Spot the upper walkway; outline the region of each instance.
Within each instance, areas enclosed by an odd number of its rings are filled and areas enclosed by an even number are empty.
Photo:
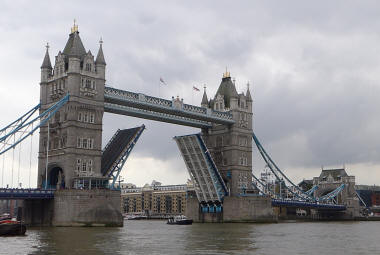
[[[47,189],[49,190],[39,189],[26,189],[6,188],[0,188],[0,200],[6,200],[10,199],[14,200],[21,199],[53,199],[55,190]]]
[[[130,92],[108,87],[105,87],[104,96],[105,103],[104,104],[105,111],[113,113],[131,116],[159,121],[200,128],[211,128],[213,123],[226,125],[230,125],[236,122],[232,118],[232,114],[228,112],[215,111],[211,109],[185,104],[179,98],[170,100],[154,97],[139,93]]]

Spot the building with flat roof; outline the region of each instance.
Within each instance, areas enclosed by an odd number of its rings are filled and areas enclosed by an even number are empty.
[[[163,185],[159,182],[153,181],[151,185],[147,184],[142,187],[121,188],[122,204],[122,212],[125,214],[138,214],[156,217],[161,217],[184,214],[186,209],[186,200],[189,192],[194,190],[193,184],[190,180],[186,184],[174,185]]]

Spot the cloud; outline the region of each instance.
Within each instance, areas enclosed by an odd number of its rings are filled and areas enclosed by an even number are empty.
[[[188,103],[200,104],[202,93],[192,93],[192,86],[206,84],[209,97],[214,95],[221,80],[221,75],[226,66],[235,78],[239,91],[245,91],[247,80],[252,84],[251,89],[254,99],[254,130],[264,146],[278,164],[287,170],[290,176],[307,178],[318,174],[320,165],[350,165],[360,183],[380,182],[379,154],[380,150],[379,121],[380,60],[377,55],[380,50],[380,24],[378,20],[378,3],[374,1],[329,1],[316,2],[294,1],[290,4],[276,1],[242,1],[236,4],[229,1],[195,1],[187,2],[167,1],[163,4],[156,1],[117,1],[110,3],[96,1],[91,4],[74,1],[66,1],[56,6],[47,1],[31,2],[19,2],[5,1],[0,4],[0,50],[0,99],[2,108],[7,110],[2,112],[1,127],[39,102],[39,70],[44,54],[44,45],[49,42],[52,59],[64,47],[74,17],[78,21],[80,34],[86,48],[96,54],[100,36],[104,41],[104,52],[107,64],[107,85],[122,89],[158,96],[159,77],[163,77],[169,85],[160,87],[160,97],[180,96]],[[195,133],[200,130],[105,113],[103,143],[107,142],[117,128],[130,128],[145,123],[147,127],[126,165],[125,179],[130,176],[140,183],[150,182],[153,177],[164,183],[184,183],[187,177],[183,175],[185,168],[172,137],[176,135]],[[260,171],[261,165],[257,153],[254,157],[254,172]],[[149,168],[149,174],[142,174],[141,166]]]

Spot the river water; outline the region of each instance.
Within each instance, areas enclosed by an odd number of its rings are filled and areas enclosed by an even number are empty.
[[[66,228],[62,227],[56,228],[31,228],[27,230],[27,235],[20,237],[0,237],[0,254],[66,254],[70,255],[79,254],[83,255],[100,254],[246,254],[274,254],[278,255],[289,254],[372,254],[380,254],[380,222],[328,222],[261,224],[196,224],[185,226],[168,225],[163,221],[142,221],[125,221],[124,228]]]

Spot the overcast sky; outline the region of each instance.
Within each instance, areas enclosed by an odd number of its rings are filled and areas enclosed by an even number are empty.
[[[96,55],[101,36],[104,42],[103,48],[107,66],[106,78],[108,86],[158,96],[159,78],[163,78],[168,86],[161,86],[160,95],[166,98],[179,95],[187,103],[200,104],[202,93],[192,91],[193,85],[202,88],[206,83],[208,96],[213,96],[219,85],[226,66],[236,80],[238,92],[246,91],[246,83],[250,81],[254,104],[254,131],[277,164],[296,182],[319,175],[321,168],[346,166],[348,174],[355,175],[358,184],[380,184],[380,3],[376,1],[61,1],[58,5],[51,1],[0,1],[0,84],[1,128],[39,102],[40,67],[43,59],[46,43],[49,42],[51,60],[64,47],[75,18],[85,47]],[[189,177],[172,136],[200,132],[196,129],[105,113],[104,118],[103,145],[118,128],[130,128],[144,123],[147,127],[127,162],[122,174],[126,182],[142,185],[155,179],[166,184],[184,183]],[[259,173],[264,167],[254,148],[254,173]],[[26,169],[20,173],[21,182],[26,183],[29,173]],[[36,179],[36,155],[33,161],[32,180]],[[3,181],[9,183],[9,167]],[[21,168],[29,169],[29,162],[25,162]]]

